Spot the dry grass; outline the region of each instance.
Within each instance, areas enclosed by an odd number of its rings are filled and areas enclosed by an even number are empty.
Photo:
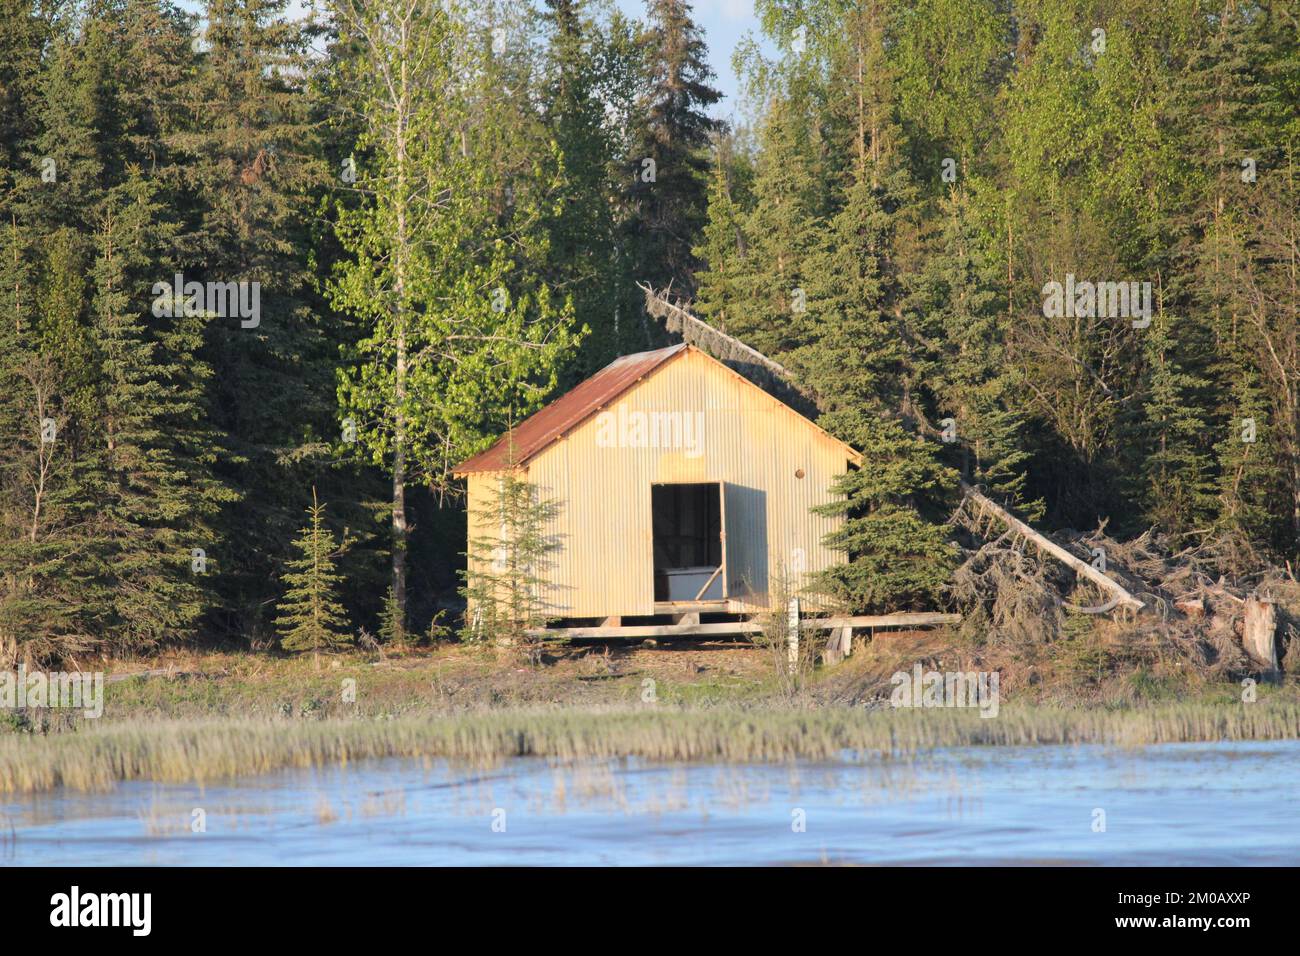
[[[23,793],[63,787],[100,792],[128,780],[205,783],[293,767],[315,767],[383,757],[436,758],[482,766],[519,755],[565,760],[634,756],[654,761],[702,761],[736,763],[902,756],[935,747],[1091,743],[1134,745],[1185,741],[1264,740],[1300,737],[1300,704],[1291,698],[1253,703],[1187,703],[1123,709],[1004,708],[996,719],[983,719],[974,711],[945,710],[899,711],[841,707],[783,710],[717,706],[706,710],[662,708],[512,709],[378,720],[340,719],[302,720],[275,719],[177,720],[90,725],[73,734],[0,736],[0,793]]]
[[[128,667],[165,671],[165,676],[127,678],[124,671],[110,672],[103,718],[91,721],[62,711],[0,712],[0,793],[36,792],[61,787],[98,792],[130,779],[204,783],[295,767],[314,767],[385,757],[440,759],[483,765],[517,756],[538,756],[561,761],[630,756],[657,761],[753,762],[898,757],[935,747],[1091,743],[1137,745],[1156,742],[1300,738],[1300,688],[1290,678],[1282,686],[1260,686],[1258,703],[1242,703],[1242,687],[1187,664],[1177,646],[1137,639],[1127,627],[1093,626],[1051,642],[1010,646],[943,631],[878,637],[837,667],[816,669],[795,691],[777,673],[783,660],[750,645],[718,643],[649,650],[627,647],[564,648],[543,667],[504,667],[489,655],[454,646],[390,656],[377,664],[360,654],[340,656],[318,671],[309,661],[236,654],[175,654]],[[928,670],[997,671],[1001,676],[1002,710],[990,720],[971,710],[892,710],[887,706],[891,675],[919,662]]]

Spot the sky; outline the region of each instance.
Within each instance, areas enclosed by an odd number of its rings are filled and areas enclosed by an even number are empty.
[[[709,50],[709,59],[717,78],[714,85],[724,94],[724,99],[710,111],[714,116],[729,117],[737,105],[738,82],[730,64],[733,52],[747,32],[752,32],[757,39],[760,35],[759,24],[753,9],[753,0],[692,0],[693,18],[702,31]],[[628,16],[643,17],[645,10],[644,0],[616,0],[617,7]],[[765,42],[762,47],[770,54],[772,48]]]

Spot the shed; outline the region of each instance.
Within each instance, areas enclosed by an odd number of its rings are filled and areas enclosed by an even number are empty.
[[[835,478],[861,463],[860,454],[732,369],[691,345],[679,345],[622,357],[521,423],[492,447],[456,466],[455,475],[466,478],[470,520],[494,499],[499,476],[512,468],[558,507],[546,530],[556,547],[543,576],[551,585],[545,599],[557,618],[612,618],[700,612],[752,613],[768,609],[770,586],[781,575],[795,591],[814,573],[844,559],[822,543],[843,518],[815,514],[812,509],[835,499],[831,486]],[[470,536],[483,535],[482,527],[471,526]]]

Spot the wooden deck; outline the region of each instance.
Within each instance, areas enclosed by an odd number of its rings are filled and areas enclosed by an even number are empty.
[[[751,621],[663,624],[555,628],[532,631],[531,635],[549,639],[596,638],[708,637],[743,636],[761,633],[764,628]],[[958,624],[961,620],[961,614],[926,612],[907,612],[882,615],[839,617],[809,617],[798,621],[802,630],[899,628],[926,627]]]

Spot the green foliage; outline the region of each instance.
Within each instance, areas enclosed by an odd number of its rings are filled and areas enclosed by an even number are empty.
[[[1006,46],[1011,33],[1006,4],[985,0],[917,0],[903,6],[896,29],[898,39],[895,53],[900,119],[916,141],[917,163],[936,170],[944,158],[953,157],[965,172],[973,170],[980,150],[996,130],[992,101],[999,89],[993,81],[1005,70]]]
[[[780,55],[766,60],[752,43],[737,56],[756,107],[756,148],[742,157],[753,183],[736,189],[719,152],[701,255],[699,313],[786,364],[816,388],[827,426],[853,442],[854,418],[899,419],[912,433],[937,438],[944,418],[953,423],[939,459],[1032,519],[1058,526],[1091,527],[1104,517],[1121,536],[1155,525],[1185,546],[1217,538],[1226,572],[1295,556],[1300,545],[1300,410],[1293,387],[1300,365],[1294,293],[1286,293],[1296,210],[1297,19],[1286,3],[1177,0],[1157,19],[1132,0],[1088,6],[1069,1],[958,4],[943,0],[852,3],[828,0],[792,5],[771,1],[756,8]],[[1123,316],[1045,315],[1042,287],[1069,274],[1081,281],[1150,282],[1150,323]],[[936,501],[920,493],[908,505],[937,521]],[[1259,425],[1255,443],[1238,437],[1247,417]],[[791,307],[797,292],[807,297],[806,313]]]
[[[137,649],[185,635],[204,610],[208,595],[203,583],[209,552],[219,565],[211,523],[228,491],[212,473],[207,455],[213,441],[198,404],[197,379],[206,370],[196,356],[199,318],[181,317],[151,336],[130,302],[131,274],[147,266],[168,232],[160,224],[160,208],[147,181],[134,177],[109,195],[96,236],[91,333],[100,365],[99,426],[102,430],[78,464],[78,503],[94,512],[86,519],[90,536],[88,554],[95,580],[85,597],[93,633],[116,633],[118,648]],[[193,557],[196,547],[205,555],[196,569]]]
[[[709,244],[701,248],[709,267],[700,275],[700,312],[729,333],[774,357],[801,344],[807,337],[795,296],[805,284],[805,261],[816,244],[828,200],[817,129],[803,103],[790,96],[775,99],[760,131],[762,148],[752,170],[752,186],[740,178],[734,194],[719,191],[723,181],[716,179],[713,194],[719,201],[710,207],[710,220],[705,232]],[[738,173],[748,172],[737,159]]]
[[[510,422],[511,414],[529,414],[556,387],[559,369],[580,341],[571,302],[556,302],[537,264],[549,248],[539,220],[558,211],[549,193],[559,183],[553,167],[554,146],[498,95],[500,82],[524,82],[508,52],[502,58],[470,41],[475,26],[438,6],[410,0],[357,5],[350,0],[339,8],[343,37],[353,46],[338,65],[340,80],[365,119],[357,143],[356,203],[336,205],[336,237],[342,249],[328,286],[330,305],[356,322],[358,337],[345,348],[337,383],[341,416],[356,424],[355,448],[366,462],[392,475],[392,598],[406,617],[407,485],[415,481],[443,497],[455,490],[451,470],[457,462],[488,445]],[[524,171],[513,167],[518,156],[530,157]]]
[[[0,1],[0,665],[138,651],[168,642],[234,638],[256,645],[275,622],[276,571],[297,556],[298,488],[319,487],[336,520],[362,531],[339,574],[337,601],[393,638],[419,632],[452,602],[462,521],[452,468],[580,377],[660,338],[643,315],[634,281],[674,285],[707,320],[783,363],[819,401],[822,425],[865,455],[839,488],[845,524],[832,542],[849,560],[820,582],[841,602],[868,609],[933,604],[953,558],[945,523],[959,475],[1047,526],[1107,527],[1121,537],[1155,525],[1184,547],[1212,541],[1224,574],[1300,558],[1300,328],[1295,290],[1300,114],[1300,22],[1282,0],[1169,0],[1158,17],[1140,0],[801,0],[759,0],[755,9],[773,46],[745,42],[735,58],[745,75],[734,127],[720,123],[704,39],[685,0],[652,0],[641,22],[585,0],[514,4],[335,0],[330,28],[296,19],[288,0],[105,0],[75,5]],[[1042,287],[1069,274],[1086,281],[1150,281],[1152,319],[1044,314]],[[252,329],[214,314],[153,310],[154,286],[183,280],[259,283],[261,319]]]
[[[378,637],[384,642],[393,645],[400,646],[405,643],[408,633],[404,609],[398,605],[392,586],[387,592],[380,610]]]
[[[471,528],[461,594],[468,603],[464,639],[525,648],[535,660],[539,649],[526,632],[544,626],[553,616],[555,583],[548,576],[553,554],[563,546],[549,531],[561,504],[542,496],[538,488],[512,470],[499,475],[493,493],[470,514]]]
[[[628,261],[618,235],[620,194],[610,173],[621,160],[623,104],[634,100],[640,54],[622,33],[626,26],[620,19],[606,24],[593,17],[590,4],[581,0],[547,0],[543,20],[546,27],[547,61],[541,84],[545,105],[541,119],[555,144],[559,166],[556,187],[560,199],[542,216],[549,240],[544,264],[547,280],[554,288],[564,288],[573,301],[575,326],[592,332],[583,344],[578,373],[584,378],[619,356],[633,350],[629,344],[639,340],[630,321],[627,292],[633,284]]]
[[[346,615],[337,598],[337,589],[341,577],[336,570],[335,559],[343,552],[334,535],[324,524],[325,505],[318,501],[313,487],[313,503],[307,510],[310,520],[293,544],[298,556],[287,563],[287,569],[281,577],[284,594],[277,606],[276,626],[281,636],[281,647],[287,650],[310,650],[314,654],[352,643],[353,637],[348,629]]]
[[[697,274],[697,314],[723,329],[728,329],[732,306],[743,301],[743,280],[750,243],[746,230],[746,211],[754,205],[751,196],[753,173],[746,156],[737,156],[734,139],[723,135],[718,140],[709,178],[708,205],[709,216],[701,232],[701,240],[694,250],[694,255],[709,266]]]
[[[901,130],[895,117],[896,95],[885,52],[889,18],[882,5],[868,4],[850,13],[841,39],[817,34],[807,55],[779,69],[766,65],[762,83],[772,96],[760,132],[752,189],[735,195],[716,178],[702,253],[709,262],[700,280],[702,314],[789,367],[814,394],[822,415],[818,423],[865,454],[865,462],[836,485],[842,500],[818,510],[846,517],[843,528],[826,539],[848,562],[822,574],[815,585],[837,602],[857,610],[934,605],[955,557],[944,523],[957,477],[938,459],[938,447],[909,431],[903,421],[917,416],[925,368],[924,334],[903,272],[908,245],[914,242],[919,195],[905,165]],[[824,70],[812,67],[811,56],[825,57]]]
[[[72,483],[73,464],[69,442],[56,440],[70,422],[60,397],[58,366],[52,357],[33,346],[34,301],[34,270],[24,262],[24,234],[13,221],[4,231],[0,255],[0,286],[3,290],[3,319],[0,323],[0,437],[0,487],[3,491],[4,538],[0,543],[0,567],[4,588],[0,595],[0,666],[8,667],[22,660],[39,660],[92,646],[96,639],[80,626],[75,593],[62,582],[79,574],[70,563],[84,529],[84,515],[74,507],[76,497],[63,491]],[[46,441],[52,424],[55,441]]]
[[[629,211],[622,233],[634,247],[633,273],[636,279],[661,289],[671,284],[678,292],[689,292],[694,286],[693,275],[698,264],[691,250],[705,222],[708,166],[707,145],[722,125],[704,111],[720,100],[720,93],[709,84],[713,78],[702,33],[691,18],[687,0],[647,0],[647,21],[638,38],[642,69],[640,98],[629,136],[624,199]]]
[[[1030,519],[1041,517],[1043,503],[1026,501],[1028,447],[1027,422],[1018,394],[1022,384],[1008,358],[1008,316],[997,291],[997,264],[989,254],[971,211],[969,197],[963,189],[955,189],[939,203],[943,227],[920,280],[923,291],[918,298],[931,326],[927,331],[938,345],[929,355],[921,377],[935,397],[936,410],[951,420],[956,462],[965,478]]]
[[[934,445],[905,431],[898,422],[886,420],[863,420],[857,432],[865,463],[842,476],[834,489],[843,499],[818,509],[821,513],[845,515],[844,525],[826,538],[827,545],[845,553],[848,563],[827,569],[818,582],[819,588],[847,606],[882,611],[932,606],[947,583],[956,555],[937,513],[926,514],[919,503],[943,499],[944,490],[951,487],[951,474],[935,460]]]
[[[250,329],[228,319],[211,322],[204,334],[202,352],[213,373],[203,389],[209,419],[222,438],[219,472],[237,496],[221,517],[226,543],[220,577],[214,582],[223,612],[216,624],[241,636],[254,630],[274,595],[274,569],[283,561],[301,515],[297,490],[314,482],[336,503],[356,493],[328,476],[330,441],[336,434],[333,367],[339,343],[330,340],[310,265],[315,194],[324,186],[326,171],[311,101],[300,81],[310,70],[310,30],[287,16],[287,0],[207,0],[201,50],[180,92],[190,111],[204,119],[177,137],[187,185],[196,198],[193,227],[181,240],[193,258],[185,271],[187,280],[259,283],[259,322]]]
[[[913,360],[895,307],[900,295],[888,271],[887,257],[894,224],[888,211],[895,197],[885,185],[873,187],[866,174],[853,185],[844,207],[829,225],[828,240],[814,261],[809,307],[818,319],[817,338],[797,355],[798,363],[818,392],[825,426],[864,454],[863,466],[849,472],[834,488],[844,499],[821,511],[846,515],[845,527],[827,537],[827,544],[845,553],[849,563],[827,571],[820,582],[833,596],[855,608],[890,609],[932,605],[946,581],[955,552],[946,542],[943,502],[955,485],[953,474],[939,463],[937,445],[905,430],[894,410],[908,407]]]

